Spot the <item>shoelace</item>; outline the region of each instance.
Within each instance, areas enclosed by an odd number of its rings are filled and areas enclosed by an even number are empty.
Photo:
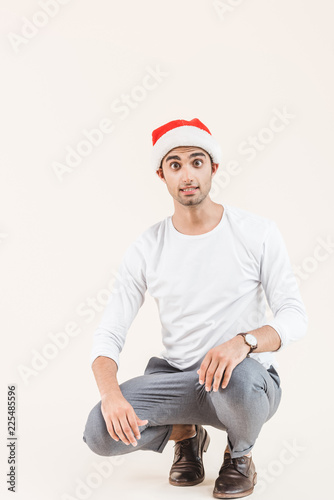
[[[236,470],[239,472],[240,472],[237,468],[238,463],[245,463],[245,459],[246,458],[242,457],[231,458],[231,455],[228,455],[228,457],[225,462],[221,467],[219,473],[219,474],[225,469],[231,466]]]

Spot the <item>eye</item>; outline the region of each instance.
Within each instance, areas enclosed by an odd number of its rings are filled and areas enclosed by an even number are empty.
[[[194,165],[197,166],[201,166],[203,162],[201,161],[203,160],[197,159],[194,160]]]
[[[176,165],[178,168],[180,166],[178,162],[172,162],[170,165],[170,166],[173,170],[174,168],[172,167]]]

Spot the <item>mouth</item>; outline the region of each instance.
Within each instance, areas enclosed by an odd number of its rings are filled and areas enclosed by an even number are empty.
[[[197,187],[191,186],[191,187],[180,189],[180,191],[186,195],[194,194],[199,188]]]

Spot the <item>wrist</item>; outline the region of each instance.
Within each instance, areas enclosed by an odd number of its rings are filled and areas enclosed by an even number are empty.
[[[242,333],[237,334],[237,338],[238,337],[242,338],[245,344],[246,345],[247,345],[249,349],[248,354],[252,353],[258,347],[258,343],[257,339],[254,335],[250,333],[246,333],[242,332]]]
[[[101,393],[100,392],[101,400],[105,400],[105,399],[121,397],[123,396],[121,391],[119,387],[114,387],[116,388],[109,389],[108,391],[102,392]]]
[[[248,356],[251,350],[250,346],[246,344],[242,335],[239,334],[235,336],[233,340],[235,341],[238,346],[239,349],[244,352],[245,356]]]

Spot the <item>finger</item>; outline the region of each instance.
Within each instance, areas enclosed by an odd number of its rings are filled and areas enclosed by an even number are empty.
[[[143,420],[139,418],[138,417],[136,414],[136,418],[138,426],[142,426],[147,424],[148,422],[147,418],[146,420]],[[140,437],[140,429],[139,431],[139,435],[138,439],[140,439],[141,435]]]
[[[213,360],[211,360],[211,362],[206,372],[206,376],[205,387],[206,391],[210,391],[211,389],[212,381],[218,365],[218,363]]]
[[[129,420],[128,421],[129,416],[127,415],[126,415],[124,420],[121,423],[123,432],[126,436],[127,438],[133,446],[137,446],[137,442],[134,436]]]
[[[138,418],[134,411],[129,414],[128,415],[128,421],[133,433],[137,439],[140,439],[140,433],[137,422]]]
[[[124,444],[129,445],[130,443],[130,442],[127,437],[124,433],[123,431],[123,427],[119,421],[118,420],[113,424],[114,426],[115,432],[119,438]]]
[[[224,367],[219,366],[216,370],[214,377],[213,390],[215,393],[218,389],[224,372]]]
[[[103,406],[102,405],[101,410],[108,432],[112,438],[116,441],[120,440],[119,439],[114,430],[112,418],[110,418],[108,414],[105,413]]]
[[[116,441],[119,441],[119,439],[115,432],[111,419],[107,425],[106,423],[106,425],[108,432],[112,438],[113,439]]]
[[[202,362],[198,371],[197,372],[199,375],[199,382],[200,384],[204,384],[206,375],[206,372],[211,360],[211,356],[210,355],[206,355]]]
[[[222,387],[224,390],[227,386],[230,380],[233,370],[233,368],[228,367],[225,369],[224,376],[222,383]]]
[[[148,422],[147,418],[146,420],[142,420],[137,416],[136,415],[138,425],[146,425]]]

